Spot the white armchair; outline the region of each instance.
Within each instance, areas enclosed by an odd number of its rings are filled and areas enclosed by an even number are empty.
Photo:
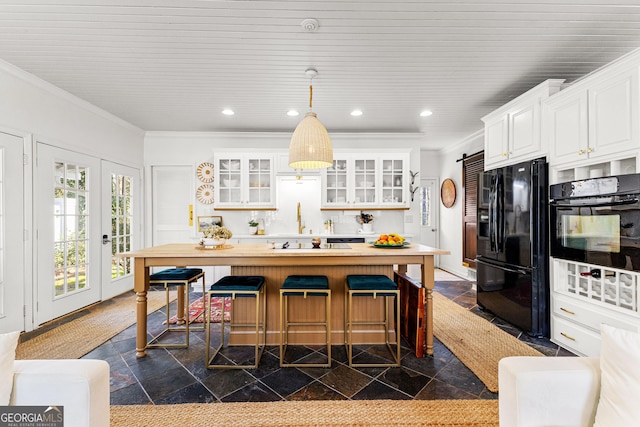
[[[76,360],[15,360],[13,386],[10,398],[10,406],[64,406],[64,426],[71,427],[109,427],[110,421],[110,376],[108,363],[102,360],[80,359]]]
[[[579,427],[593,426],[600,393],[600,366],[598,358],[575,357],[508,357],[499,361],[499,411],[500,427],[540,427],[544,426]]]

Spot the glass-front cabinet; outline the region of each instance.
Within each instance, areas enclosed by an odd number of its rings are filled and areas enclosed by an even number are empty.
[[[214,157],[215,165],[215,198],[214,203],[217,207],[238,208],[275,207],[274,187],[273,155],[222,154]]]
[[[408,155],[393,154],[389,155],[334,154],[334,161],[332,166],[323,171],[323,208],[344,208],[403,207],[407,205],[408,184],[407,180],[408,172]]]

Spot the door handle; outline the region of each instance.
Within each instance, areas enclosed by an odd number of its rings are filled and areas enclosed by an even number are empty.
[[[432,231],[433,232],[434,232],[438,230],[434,228],[430,230]]]
[[[102,244],[105,245],[109,244],[112,241],[108,238],[110,237],[106,234],[105,233],[102,237]]]

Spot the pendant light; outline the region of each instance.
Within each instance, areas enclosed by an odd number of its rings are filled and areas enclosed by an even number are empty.
[[[318,119],[314,112],[309,111],[298,125],[294,131],[291,139],[289,151],[289,166],[295,169],[316,169],[329,167],[333,165],[333,154],[331,141],[326,129]],[[310,98],[309,103],[310,111],[312,108],[312,80],[317,74],[316,69],[308,69],[304,72],[310,77]]]

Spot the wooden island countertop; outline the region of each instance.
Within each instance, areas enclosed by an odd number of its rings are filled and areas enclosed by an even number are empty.
[[[137,294],[137,314],[136,355],[143,358],[146,354],[147,330],[147,292],[149,288],[149,267],[204,266],[231,266],[231,275],[264,275],[267,279],[267,305],[276,309],[268,308],[267,330],[271,345],[277,337],[277,296],[279,287],[288,274],[322,274],[328,276],[334,298],[332,304],[332,324],[336,326],[333,342],[340,343],[342,338],[342,310],[345,274],[384,274],[392,278],[395,265],[400,273],[406,273],[407,265],[416,264],[421,266],[421,282],[424,289],[425,323],[425,352],[433,355],[432,291],[434,286],[434,255],[447,255],[451,252],[414,243],[401,248],[379,248],[366,243],[349,243],[346,248],[295,249],[270,249],[265,243],[228,245],[219,249],[205,249],[194,244],[166,244],[121,254],[120,256],[134,258],[134,289]]]

